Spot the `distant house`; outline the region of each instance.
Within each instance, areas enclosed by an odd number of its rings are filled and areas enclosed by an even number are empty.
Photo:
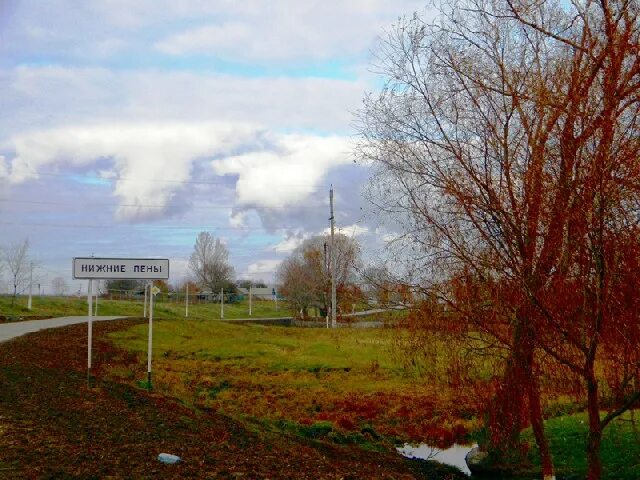
[[[219,302],[220,300],[220,292],[203,291],[196,293],[196,298],[199,300],[204,300],[214,302]]]
[[[270,286],[268,287],[257,287],[251,288],[251,293],[252,297],[256,299],[267,300],[274,300],[277,296],[278,300],[284,298],[277,292],[277,288],[274,286]],[[243,296],[248,297],[249,293],[249,289],[245,288],[238,288],[238,292]]]

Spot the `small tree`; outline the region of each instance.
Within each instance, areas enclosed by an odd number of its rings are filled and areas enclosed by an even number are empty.
[[[10,273],[13,289],[12,306],[15,301],[18,291],[18,286],[22,287],[26,283],[29,267],[29,256],[28,258],[29,243],[28,239],[23,240],[23,241],[12,244],[4,250],[4,257]]]
[[[226,246],[222,243],[220,239],[213,237],[209,232],[200,232],[197,238],[194,246],[194,250],[189,261],[189,267],[196,280],[201,286],[206,288],[213,292],[217,292],[223,288],[229,292],[235,291],[235,285],[233,282],[234,268],[228,263],[229,252]]]
[[[393,304],[394,300],[393,291],[397,281],[392,276],[386,266],[379,267],[375,266],[371,266],[364,269],[361,275],[361,281],[363,285],[363,292],[368,302],[377,306],[385,307]]]
[[[329,238],[325,236],[317,236],[307,240],[282,262],[277,273],[277,279],[281,286],[280,290],[296,311],[301,311],[303,316],[307,316],[308,307],[318,307],[324,316],[329,309],[330,293],[330,274],[328,266],[328,253]],[[355,270],[360,261],[360,247],[354,239],[341,234],[334,235],[336,262],[336,287],[338,294],[354,291],[348,287],[354,285]]]
[[[68,286],[64,278],[60,276],[54,277],[51,284],[54,294],[58,296],[63,296],[66,292],[68,288]]]

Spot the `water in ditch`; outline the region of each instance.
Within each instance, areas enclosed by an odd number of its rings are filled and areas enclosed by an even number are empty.
[[[397,450],[400,454],[406,457],[428,460],[433,460],[448,465],[456,467],[467,475],[472,475],[465,461],[465,457],[469,451],[477,445],[467,445],[455,444],[449,448],[445,449],[441,449],[424,444],[414,445],[406,444],[402,447],[398,447]]]

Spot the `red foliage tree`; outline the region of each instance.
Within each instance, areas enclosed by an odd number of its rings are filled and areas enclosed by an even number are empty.
[[[488,334],[508,355],[495,403],[495,443],[506,441],[511,450],[517,449],[519,429],[529,420],[540,450],[545,477],[553,477],[553,465],[544,430],[538,373],[552,365],[561,365],[582,381],[587,399],[590,429],[587,450],[590,480],[601,477],[599,450],[603,427],[638,400],[637,294],[628,285],[640,255],[637,242],[640,169],[638,132],[640,71],[638,5],[634,2],[612,1],[577,3],[562,7],[546,2],[469,0],[444,11],[436,25],[427,25],[416,16],[400,22],[381,47],[379,68],[390,78],[379,98],[369,97],[362,112],[360,155],[380,167],[372,185],[372,196],[382,210],[405,221],[406,235],[414,241],[416,258],[436,276],[433,288],[459,319]],[[600,420],[600,385],[595,373],[598,363],[606,369],[605,375],[620,398],[616,409]]]

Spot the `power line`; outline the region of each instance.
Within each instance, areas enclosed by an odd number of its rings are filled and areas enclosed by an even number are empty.
[[[139,228],[140,224],[136,225],[120,224],[105,224],[101,225],[93,224],[71,224],[53,223],[31,222],[18,222],[0,221],[1,225],[27,226],[40,227],[70,228],[107,229],[111,229],[115,227],[123,227],[127,226],[137,228]],[[147,224],[141,226],[147,229],[180,230],[195,230],[199,231],[208,230],[214,231],[221,230],[243,231],[245,230],[254,231],[264,231],[269,229],[262,227],[228,227],[206,226],[201,225],[195,226],[181,226],[153,225]],[[293,230],[301,228],[299,226],[281,226],[272,228],[273,231],[284,230]]]
[[[231,182],[213,181],[203,181],[159,179],[152,179],[144,177],[134,176],[119,176],[108,178],[96,175],[63,173],[45,172],[40,172],[32,169],[28,169],[35,175],[74,179],[83,178],[108,182],[124,180],[134,180],[138,182],[157,183],[165,183],[185,185],[216,185],[229,186]],[[318,189],[317,184],[311,184],[295,183],[293,184],[280,184],[280,186],[288,188],[293,187],[300,188],[315,187],[314,191]]]
[[[159,205],[161,204],[121,204],[99,203],[84,203],[58,202],[42,201],[15,199],[0,199],[0,203],[14,203],[40,205],[65,206],[76,206],[84,208],[103,207],[116,207],[139,208],[157,208],[186,207],[189,209],[231,209],[237,207],[236,205],[223,205],[197,206],[173,204]],[[292,207],[245,206],[241,208],[260,210],[290,210]],[[304,209],[317,209],[324,208],[323,206],[309,206]]]

